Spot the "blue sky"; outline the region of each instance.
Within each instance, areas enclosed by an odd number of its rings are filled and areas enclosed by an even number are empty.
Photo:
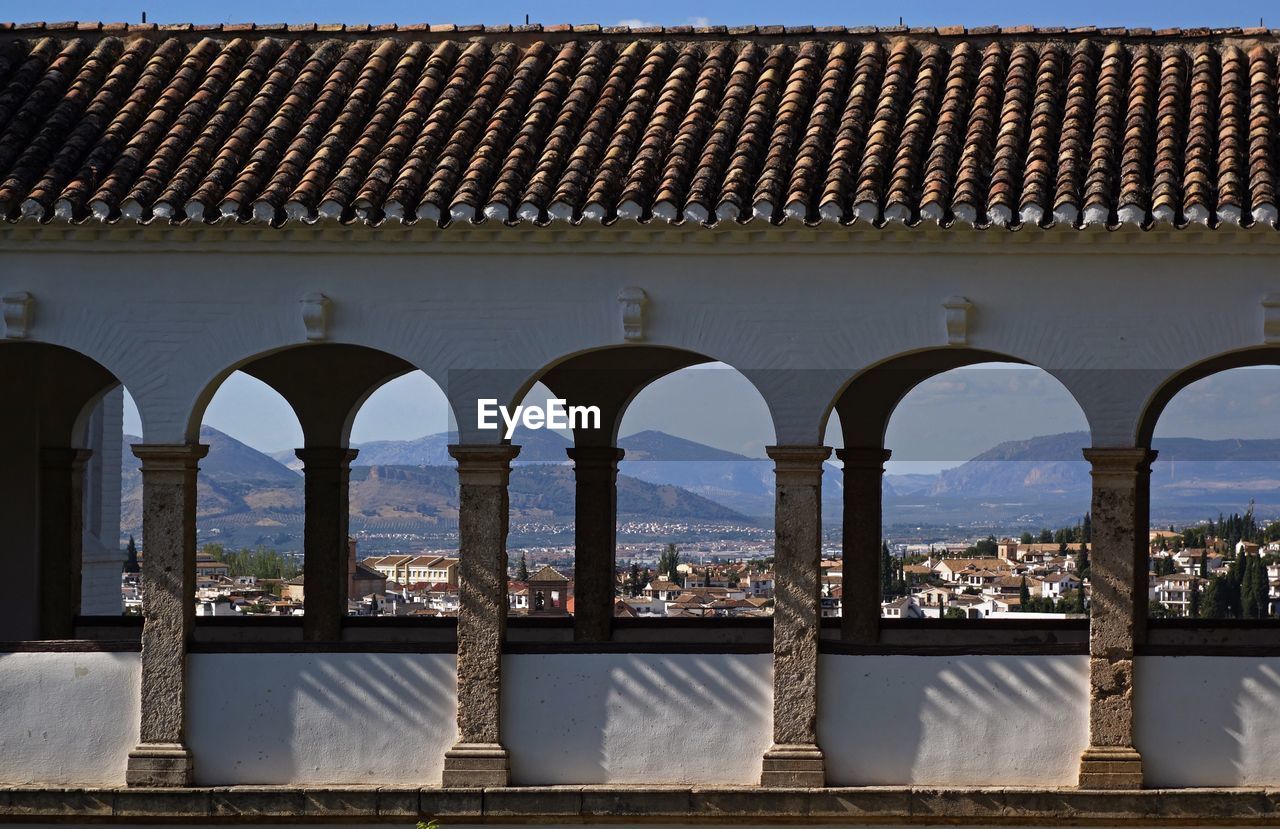
[[[0,18],[18,20],[139,20],[144,9],[152,21],[212,23],[223,22],[396,22],[523,23],[526,13],[532,22],[614,24],[627,20],[665,25],[734,24],[894,25],[901,18],[907,25],[977,25],[1222,26],[1253,26],[1270,15],[1269,25],[1280,27],[1280,7],[1273,1],[1244,0],[1231,3],[1136,0],[1121,3],[1080,0],[1074,3],[984,2],[980,0],[961,4],[942,0],[917,0],[913,2],[761,2],[757,0],[698,0],[694,2],[587,2],[580,0],[553,2],[526,2],[438,0],[424,3],[393,0],[282,2],[275,0],[220,0],[214,3],[189,0],[48,0],[38,4],[0,0]]]

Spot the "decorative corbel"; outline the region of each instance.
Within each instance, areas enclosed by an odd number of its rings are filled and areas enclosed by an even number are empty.
[[[1263,339],[1265,344],[1280,344],[1280,293],[1272,293],[1264,296],[1261,303],[1263,310]]]
[[[306,332],[307,339],[311,341],[322,341],[327,339],[331,305],[331,301],[324,293],[314,292],[306,295],[301,299],[302,311],[302,317]]]
[[[29,335],[34,299],[30,293],[24,291],[7,294],[0,299],[5,327],[5,339],[26,339]]]
[[[639,287],[626,287],[618,294],[618,301],[622,307],[622,315],[623,335],[625,340],[635,342],[644,341],[643,325],[644,321],[644,309],[648,302],[647,294]]]
[[[942,304],[945,311],[945,321],[948,345],[965,345],[968,341],[969,316],[973,305],[965,296],[951,296]]]

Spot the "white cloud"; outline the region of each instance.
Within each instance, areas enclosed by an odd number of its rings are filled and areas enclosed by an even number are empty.
[[[696,27],[706,27],[712,25],[709,17],[692,17],[687,19],[687,24]]]
[[[651,27],[659,25],[657,23],[634,18],[632,19],[626,19],[618,21],[617,25],[634,28]]]

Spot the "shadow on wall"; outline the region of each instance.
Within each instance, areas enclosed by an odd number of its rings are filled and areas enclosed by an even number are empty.
[[[384,784],[439,785],[445,751],[456,739],[456,660],[452,654],[330,654],[195,654],[190,657],[189,741],[194,755],[197,783],[204,785],[263,784]]]
[[[820,673],[819,740],[826,754],[830,785],[1076,785],[1079,758],[1088,740],[1088,658],[1084,656],[986,656],[940,657],[823,655]]]
[[[1169,787],[1272,786],[1280,783],[1280,717],[1280,658],[1186,656],[1182,657],[1140,657],[1135,667],[1136,747],[1142,755],[1147,786]]]
[[[513,783],[521,785],[580,784],[758,784],[763,754],[770,745],[772,726],[772,655],[612,654],[559,654],[555,655],[509,655],[504,658],[503,735],[511,756]]]

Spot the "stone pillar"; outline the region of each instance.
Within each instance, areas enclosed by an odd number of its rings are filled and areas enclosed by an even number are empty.
[[[1091,604],[1090,611],[1090,744],[1082,756],[1079,786],[1088,789],[1137,789],[1143,785],[1142,759],[1134,747],[1134,721],[1133,678],[1135,645],[1144,639],[1147,596],[1147,510],[1150,468],[1156,453],[1145,449],[1112,448],[1084,450],[1085,457],[1092,465],[1092,531],[1090,565]]]
[[[43,639],[73,639],[74,619],[80,611],[83,528],[83,496],[84,466],[92,453],[82,449],[45,447],[40,450],[39,565],[40,581],[40,634]]]
[[[140,459],[143,485],[143,556],[144,624],[142,636],[141,724],[139,745],[129,753],[126,780],[128,786],[151,787],[189,786],[192,782],[192,758],[185,743],[186,651],[194,616],[197,481],[198,463],[209,447],[198,445],[134,445],[133,452]]]
[[[574,462],[576,485],[575,510],[575,639],[579,641],[605,642],[611,638],[615,590],[616,552],[617,482],[618,464],[624,454],[623,450],[613,447],[589,447],[567,448],[567,454]]]
[[[825,784],[824,756],[817,745],[817,684],[820,607],[821,517],[821,483],[823,464],[831,450],[823,446],[771,446],[765,450],[775,462],[776,486],[775,537],[774,678],[773,744],[764,756],[761,786],[820,788]]]
[[[308,447],[294,452],[304,465],[305,492],[304,567],[304,640],[333,642],[341,640],[342,621],[346,613],[348,568],[349,490],[350,464],[358,454],[357,450],[341,447]]]
[[[442,785],[457,788],[506,786],[509,779],[508,755],[501,743],[501,667],[507,615],[507,565],[506,542],[509,518],[508,484],[511,460],[519,453],[519,447],[451,445],[448,452],[457,460],[460,488],[459,535],[459,578],[460,608],[457,625],[457,699],[458,741],[446,754]]]
[[[872,645],[878,643],[881,593],[880,567],[882,543],[882,484],[884,465],[892,453],[880,447],[850,447],[836,451],[837,457],[843,462],[842,601],[842,639],[859,644]]]

